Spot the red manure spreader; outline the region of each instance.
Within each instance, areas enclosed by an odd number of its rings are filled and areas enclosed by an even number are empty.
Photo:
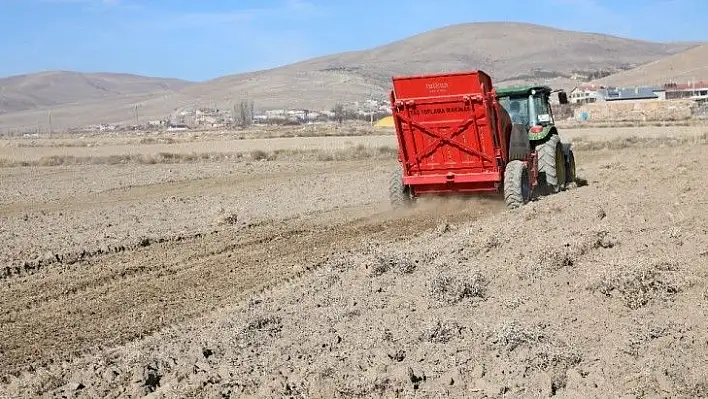
[[[489,75],[481,70],[464,72],[393,77],[393,87],[390,98],[399,151],[398,168],[390,183],[390,200],[393,207],[407,206],[422,196],[460,195],[495,193],[502,194],[508,207],[516,208],[525,204],[538,194],[559,192],[575,181],[575,161],[571,145],[561,142],[553,117],[550,100],[553,90],[546,86],[515,86],[495,90]],[[567,95],[560,91],[558,97],[561,104],[567,104]]]

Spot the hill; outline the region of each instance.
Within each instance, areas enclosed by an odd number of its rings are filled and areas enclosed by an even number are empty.
[[[622,86],[661,85],[668,82],[685,83],[689,81],[708,81],[708,45],[702,45],[683,52],[652,62],[630,70],[621,72],[602,79],[595,80],[595,83],[607,85]]]
[[[163,93],[180,90],[190,83],[176,79],[157,78],[126,74],[102,73],[82,73],[67,71],[51,71],[41,73],[16,76],[0,79],[0,114],[5,113],[59,106],[78,103],[139,95]]]
[[[201,83],[188,85],[178,81],[174,83],[179,91],[162,90],[156,94],[149,93],[154,89],[164,89],[162,80],[150,85],[138,94],[101,97],[103,90],[73,90],[74,84],[84,88],[87,84],[77,77],[72,84],[64,83],[62,93],[74,91],[70,100],[77,100],[74,105],[62,107],[53,111],[55,128],[78,126],[94,123],[124,123],[133,120],[132,104],[141,103],[141,116],[148,118],[161,118],[184,107],[215,104],[220,107],[230,107],[240,99],[254,100],[257,108],[296,108],[323,109],[332,107],[336,102],[362,101],[371,96],[384,99],[389,89],[391,75],[473,69],[482,69],[491,74],[497,84],[534,81],[548,83],[558,87],[567,87],[572,84],[570,77],[575,73],[586,74],[600,71],[607,73],[619,71],[664,58],[696,46],[689,43],[657,43],[634,40],[599,34],[576,32],[523,23],[489,22],[454,25],[427,32],[369,50],[342,53],[313,59],[273,69],[228,76]],[[0,126],[35,125],[46,118],[46,112],[25,111],[0,117]],[[69,102],[48,94],[46,104],[53,105]]]
[[[385,96],[388,89],[391,75],[446,71],[465,69],[482,69],[490,73],[497,83],[525,81],[537,81],[550,82],[567,80],[575,72],[618,71],[659,59],[686,49],[690,44],[664,44],[625,39],[605,35],[567,31],[523,23],[469,23],[442,28],[369,50],[327,56],[271,70],[249,74],[229,76],[190,87],[184,92],[200,99],[206,95],[223,98],[230,94],[247,93],[265,107],[298,106],[316,108],[326,106],[337,100],[349,101],[366,99],[372,89],[377,96]]]

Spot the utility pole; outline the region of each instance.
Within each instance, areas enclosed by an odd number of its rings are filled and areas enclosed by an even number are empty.
[[[51,137],[53,133],[52,122],[52,113],[51,108],[48,112],[48,122],[49,136]]]

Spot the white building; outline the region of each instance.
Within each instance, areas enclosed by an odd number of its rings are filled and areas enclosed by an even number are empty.
[[[600,92],[602,87],[598,85],[582,85],[574,88],[570,93],[568,99],[571,104],[577,104],[592,103],[602,101],[602,96]]]

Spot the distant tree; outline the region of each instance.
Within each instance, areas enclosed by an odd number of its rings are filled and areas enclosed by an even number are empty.
[[[254,101],[242,100],[237,107],[237,105],[233,105],[232,113],[234,125],[239,127],[244,128],[251,125],[254,119]]]
[[[334,114],[334,119],[340,124],[342,123],[346,115],[345,116],[346,113],[343,104],[339,103],[338,103],[333,107],[332,111]]]

